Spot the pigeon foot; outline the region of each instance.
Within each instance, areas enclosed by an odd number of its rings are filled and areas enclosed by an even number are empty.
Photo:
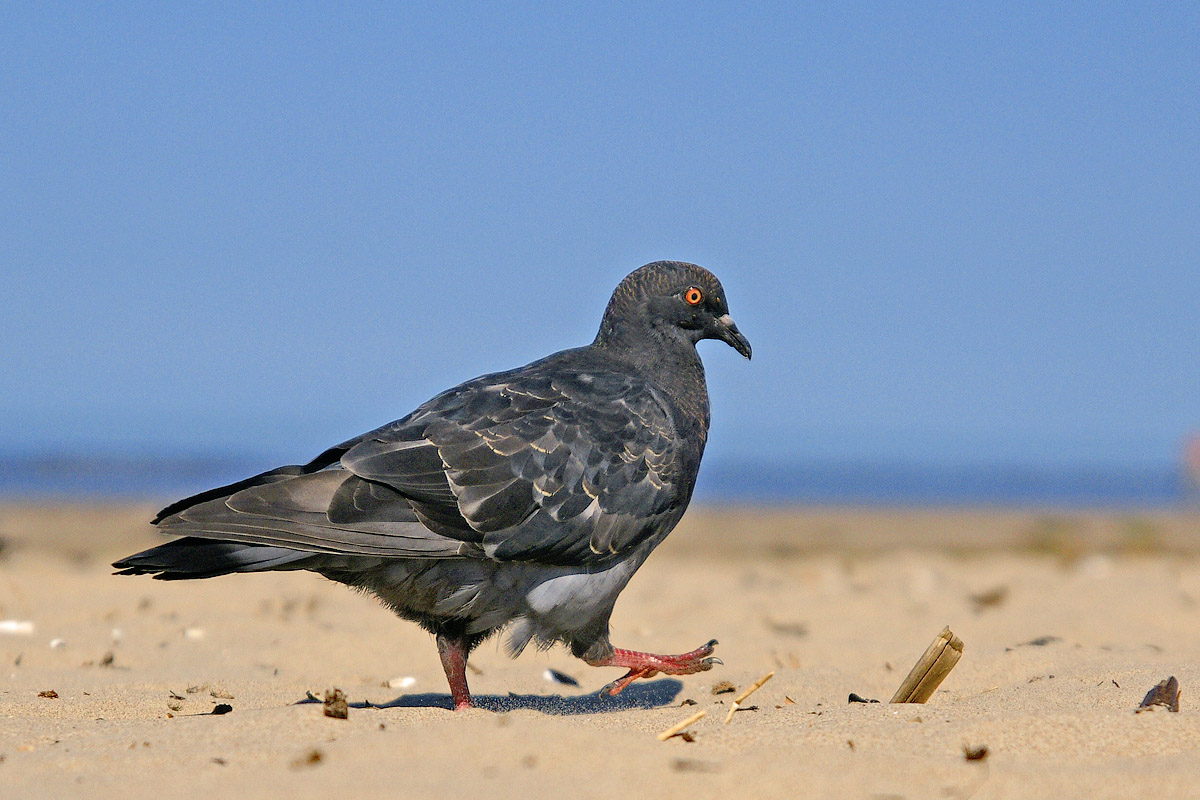
[[[593,666],[615,666],[624,667],[630,670],[627,674],[605,686],[602,692],[615,696],[636,680],[640,678],[650,678],[660,673],[671,675],[686,675],[709,670],[715,665],[724,663],[719,659],[711,655],[719,641],[713,639],[701,647],[687,653],[676,655],[661,655],[615,648],[611,656],[603,660],[587,662]]]

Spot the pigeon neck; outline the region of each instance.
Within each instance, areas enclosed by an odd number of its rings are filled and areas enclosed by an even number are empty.
[[[645,326],[636,329],[626,326],[603,325],[593,345],[612,357],[630,366],[670,398],[673,402],[704,435],[709,427],[710,413],[704,367],[695,346],[680,329]]]

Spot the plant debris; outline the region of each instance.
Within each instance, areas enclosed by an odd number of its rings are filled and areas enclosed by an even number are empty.
[[[1046,646],[1052,643],[1062,641],[1061,637],[1050,635],[1046,635],[1006,648],[1006,652],[1011,651],[1018,647],[1023,647],[1027,646],[1040,647]]]
[[[989,608],[996,608],[1002,605],[1006,600],[1010,591],[1007,586],[1001,585],[977,594],[970,595],[970,599],[974,605],[974,610],[977,614]]]
[[[862,697],[855,693],[850,693],[848,699],[848,703],[861,703],[865,704],[874,703],[879,703],[880,701],[876,699],[869,699]]]
[[[890,700],[891,703],[925,703],[961,658],[964,647],[963,641],[946,626],[937,636],[915,664]]]
[[[790,652],[785,653],[786,657],[786,662],[777,651],[772,651],[772,657],[778,667],[783,668],[789,667],[794,668],[799,668],[801,664],[800,660],[794,653]]]
[[[1163,706],[1172,712],[1179,712],[1180,708],[1179,700],[1180,696],[1180,686],[1174,675],[1154,685],[1146,695],[1137,709],[1138,713],[1151,709],[1155,706]]]
[[[55,699],[59,698],[59,694],[54,690],[43,690],[38,693],[38,697],[43,698]]]
[[[314,748],[305,755],[294,760],[291,764],[292,768],[297,769],[314,766],[323,762],[324,756],[321,750]]]
[[[981,761],[986,760],[989,754],[989,749],[985,744],[977,747],[972,747],[964,742],[962,746],[962,749],[965,760],[970,761]]]
[[[771,671],[758,680],[735,698],[725,719],[725,724],[729,724],[735,714],[741,707],[741,703],[758,690],[768,681],[773,677],[775,672]]]
[[[666,741],[674,737],[679,736],[688,742],[694,741],[694,737],[689,734],[684,736],[687,728],[701,719],[706,716],[706,711],[701,710],[681,722],[666,729],[657,735],[659,741]]]
[[[210,713],[213,715],[221,715],[229,713],[234,709],[230,704],[219,704],[214,707]]]
[[[336,688],[326,690],[324,701],[324,715],[328,717],[339,719],[348,719],[348,706],[346,697],[343,691]]]
[[[717,695],[735,692],[736,688],[735,684],[727,680],[723,680],[714,684],[711,690],[713,695]]]
[[[800,622],[779,621],[768,617],[764,617],[764,623],[774,633],[800,638],[807,636],[809,632],[807,624]]]

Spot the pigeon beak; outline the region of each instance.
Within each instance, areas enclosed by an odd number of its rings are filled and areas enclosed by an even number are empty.
[[[716,337],[728,344],[749,360],[752,358],[752,348],[748,340],[738,329],[732,318],[729,314],[724,314],[716,319],[717,324]]]

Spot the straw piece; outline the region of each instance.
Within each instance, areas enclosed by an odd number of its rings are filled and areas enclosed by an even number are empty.
[[[688,727],[706,716],[706,711],[700,710],[683,721],[657,734],[658,741],[666,741],[671,738],[682,733]]]
[[[933,641],[908,674],[890,701],[892,703],[925,703],[961,658],[964,644],[947,626]]]
[[[729,724],[742,702],[759,689],[769,680],[773,677],[775,671],[771,671],[750,686],[734,699],[726,718],[724,724]]]

